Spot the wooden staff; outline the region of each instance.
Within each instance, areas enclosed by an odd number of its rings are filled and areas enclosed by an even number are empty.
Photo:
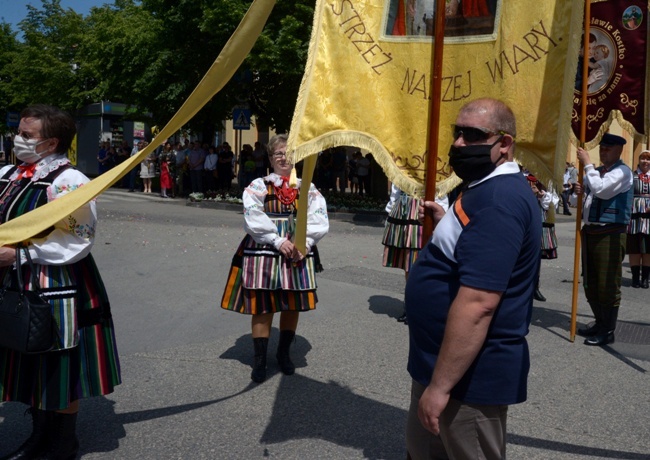
[[[432,60],[430,86],[430,100],[428,134],[428,151],[425,187],[425,200],[430,201],[435,200],[436,186],[439,131],[441,98],[443,52],[444,44],[445,12],[445,2],[435,1],[435,8],[434,31],[434,42],[432,48]],[[433,218],[425,215],[423,226],[422,246],[425,246],[433,232]]]
[[[585,0],[583,51],[581,107],[580,136],[579,141],[580,147],[584,148],[586,135],[587,105],[589,50],[590,16],[591,0]],[[570,329],[570,341],[575,342],[577,314],[577,305],[580,263],[581,235],[580,231],[582,214],[582,197],[580,196],[577,201],[575,231],[574,264],[573,270],[572,301]],[[578,182],[582,189],[584,169],[582,163],[578,162]]]

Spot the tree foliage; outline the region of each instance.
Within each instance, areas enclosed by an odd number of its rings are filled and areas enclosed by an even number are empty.
[[[35,102],[50,103],[72,111],[92,102],[107,101],[126,103],[131,114],[152,113],[155,124],[165,124],[180,107],[212,64],[250,6],[250,0],[115,0],[114,4],[93,8],[85,18],[70,9],[62,9],[59,0],[43,0],[40,9],[29,5],[27,18],[19,24],[22,40],[5,24],[0,24],[0,110],[18,109]],[[289,126],[306,60],[315,0],[278,0],[262,35],[235,78],[194,117],[189,127],[207,134],[219,128],[220,121],[229,117],[235,105],[248,105],[262,124],[284,132]]]

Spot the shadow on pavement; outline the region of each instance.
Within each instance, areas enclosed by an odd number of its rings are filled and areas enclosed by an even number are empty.
[[[103,397],[91,398],[82,400],[77,423],[77,433],[80,443],[79,455],[94,453],[105,453],[117,450],[119,446],[119,440],[126,437],[125,424],[138,423],[171,416],[199,409],[211,405],[216,404],[241,395],[253,389],[256,385],[251,382],[246,388],[232,395],[212,400],[166,407],[116,414],[114,408],[115,402]],[[23,415],[27,406],[19,403],[14,404],[10,403],[0,406],[0,416],[5,419],[0,425],[0,431],[4,434],[0,439],[1,443],[0,456],[10,452],[19,447],[31,432],[31,417]]]
[[[370,312],[380,315],[385,315],[391,318],[397,319],[404,313],[404,302],[401,300],[393,297],[381,295],[373,295],[368,300]]]
[[[342,446],[361,451],[366,459],[406,458],[404,431],[407,415],[407,411],[355,394],[352,390],[332,381],[326,383],[317,381],[298,375],[288,377],[282,375],[271,417],[260,442],[267,444],[283,443],[295,439],[321,439]],[[312,458],[318,458],[320,453],[314,452]]]
[[[597,458],[636,460],[648,460],[648,454],[621,451],[583,446],[569,443],[545,440],[524,436],[509,434],[507,438],[507,443],[540,449],[551,452],[567,453],[585,456],[592,456]],[[548,458],[554,458],[551,454]]]

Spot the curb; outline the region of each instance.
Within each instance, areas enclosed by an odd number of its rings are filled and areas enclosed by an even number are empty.
[[[386,213],[381,211],[362,211],[353,212],[328,211],[328,218],[332,220],[353,221],[351,222],[381,224],[383,227],[386,217]],[[191,206],[191,207],[233,211],[243,213],[242,204],[229,203],[223,202],[217,202],[208,200],[196,201],[191,201],[188,199],[185,206]]]

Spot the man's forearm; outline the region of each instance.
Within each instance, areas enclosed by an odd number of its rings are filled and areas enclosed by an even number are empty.
[[[440,352],[433,373],[430,385],[445,393],[449,393],[462,377],[473,362],[484,344],[493,315],[500,301],[502,293],[493,291],[485,291],[461,286],[459,291],[450,308]]]

